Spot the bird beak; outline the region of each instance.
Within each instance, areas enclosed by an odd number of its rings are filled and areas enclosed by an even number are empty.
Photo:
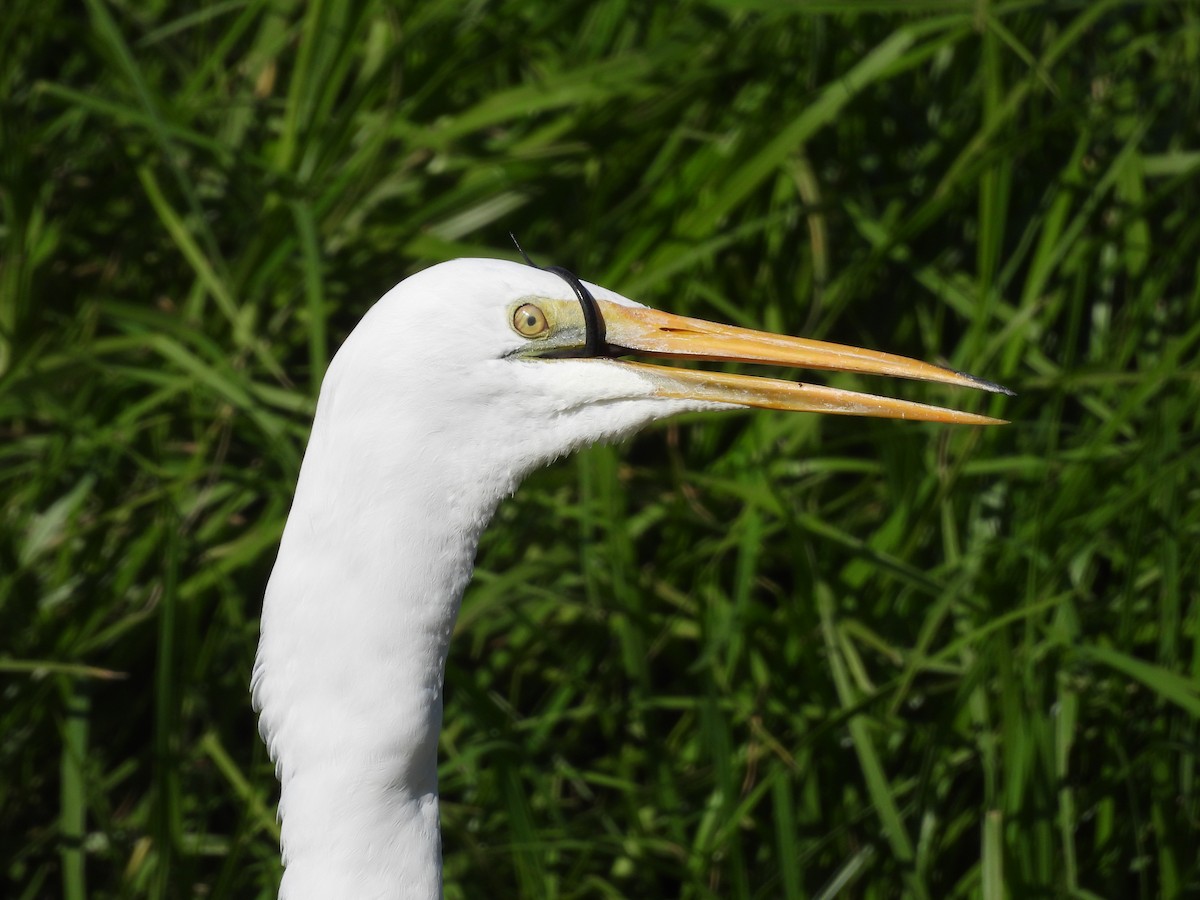
[[[891,376],[963,386],[1011,395],[1007,388],[957,371],[886,353],[802,338],[779,335],[668,314],[651,308],[626,306],[603,300],[596,300],[604,322],[609,354],[749,363],[821,369]],[[655,382],[657,394],[665,398],[701,400],[752,407],[977,425],[1005,424],[1004,420],[907,401],[823,386],[721,372],[678,369],[623,360],[622,365],[637,369]]]

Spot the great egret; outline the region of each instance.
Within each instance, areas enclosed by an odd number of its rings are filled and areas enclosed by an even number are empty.
[[[528,472],[582,445],[619,438],[652,421],[684,411],[758,407],[972,424],[997,424],[983,416],[819,386],[708,371],[674,369],[615,358],[628,355],[750,362],[874,373],[1001,391],[999,386],[951,370],[887,354],[704,322],[656,311],[557,269],[547,270],[499,260],[463,259],[434,266],[401,282],[372,307],[342,346],[325,376],[290,515],[266,592],[252,689],[262,732],[281,783],[280,814],[284,865],[281,898],[436,898],[442,891],[436,762],[447,648],[480,535],[498,504]]]

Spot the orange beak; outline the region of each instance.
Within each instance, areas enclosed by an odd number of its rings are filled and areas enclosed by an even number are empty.
[[[641,356],[753,363],[874,374],[951,384],[1011,395],[1007,388],[954,370],[890,354],[814,340],[779,335],[669,314],[649,308],[625,306],[605,300],[596,300],[605,323],[607,345]],[[710,371],[676,369],[626,360],[623,364],[638,369],[655,381],[659,396],[681,399],[699,399],[751,407],[978,425],[1006,424],[1004,420],[907,401],[804,383]]]

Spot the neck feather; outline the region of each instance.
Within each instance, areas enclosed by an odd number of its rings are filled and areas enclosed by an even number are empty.
[[[441,858],[436,767],[446,652],[480,537],[500,495],[469,497],[440,490],[438,485],[455,483],[442,472],[420,470],[420,460],[396,454],[371,459],[350,436],[327,442],[318,424],[314,431],[264,602],[261,634],[252,687],[261,727],[281,783],[280,814],[285,872],[279,895],[290,900],[336,897],[436,898],[441,896]]]

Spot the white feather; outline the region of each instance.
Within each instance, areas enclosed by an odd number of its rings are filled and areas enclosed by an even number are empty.
[[[552,273],[503,261],[471,259],[437,265],[398,284],[370,310],[336,355],[325,378],[292,507],[265,597],[252,689],[261,729],[281,782],[283,898],[436,898],[442,894],[436,770],[445,660],[462,593],[470,577],[479,536],[499,503],[529,471],[584,444],[618,438],[653,420],[688,409],[717,408],[718,404],[656,398],[646,377],[618,364],[594,360],[527,361],[507,356],[525,342],[510,326],[511,304],[528,296],[573,299],[569,285]],[[626,305],[638,304],[591,285],[595,296]]]

